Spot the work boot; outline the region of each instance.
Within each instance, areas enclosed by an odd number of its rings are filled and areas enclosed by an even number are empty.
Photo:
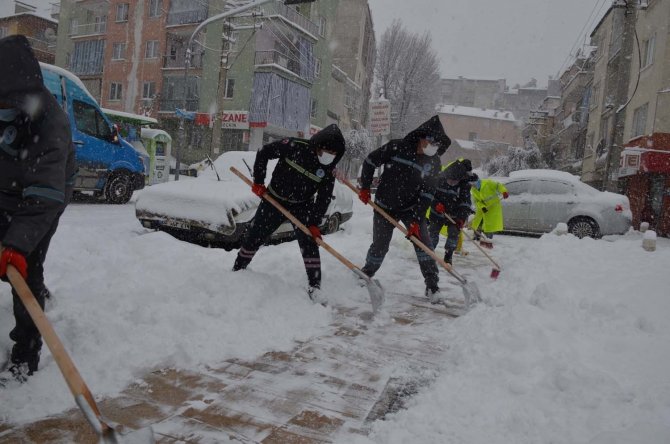
[[[318,304],[325,306],[327,305],[327,299],[326,297],[318,286],[310,286],[307,292],[310,299],[313,303]]]
[[[439,304],[444,303],[444,297],[441,293],[440,289],[436,286],[434,287],[427,287],[425,293],[425,294],[428,298],[430,303],[433,304]]]
[[[451,265],[452,265],[454,251],[452,250],[445,250],[445,252],[444,261]]]
[[[33,374],[33,372],[37,371],[40,359],[40,351],[42,343],[41,339],[35,339],[26,344],[21,344],[17,343],[13,346],[10,359],[12,367],[26,365],[27,375],[29,376]]]

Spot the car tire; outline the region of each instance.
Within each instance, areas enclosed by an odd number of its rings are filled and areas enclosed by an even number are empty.
[[[340,216],[337,212],[329,217],[327,224],[327,233],[330,234],[337,232],[339,230],[340,222]]]
[[[133,192],[132,182],[130,176],[124,172],[117,173],[113,173],[108,179],[104,189],[105,200],[111,204],[126,204],[130,199]]]
[[[575,217],[568,222],[568,231],[580,239],[586,237],[598,238],[600,236],[598,224],[591,218],[587,217]]]

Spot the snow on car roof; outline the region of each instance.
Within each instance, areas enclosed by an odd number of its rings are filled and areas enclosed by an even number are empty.
[[[510,178],[527,178],[532,177],[563,180],[571,182],[581,182],[579,177],[569,173],[562,171],[553,170],[547,169],[528,169],[524,170],[512,171],[509,175]]]

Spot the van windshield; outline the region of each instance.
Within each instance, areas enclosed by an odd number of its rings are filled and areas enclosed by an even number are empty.
[[[112,141],[112,131],[100,112],[93,106],[84,102],[73,100],[73,106],[76,128],[80,131],[91,136],[107,141]]]

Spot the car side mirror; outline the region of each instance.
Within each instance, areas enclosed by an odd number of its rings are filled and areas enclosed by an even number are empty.
[[[114,143],[118,144],[120,143],[119,132],[119,128],[117,124],[113,124],[111,130],[111,141]]]

